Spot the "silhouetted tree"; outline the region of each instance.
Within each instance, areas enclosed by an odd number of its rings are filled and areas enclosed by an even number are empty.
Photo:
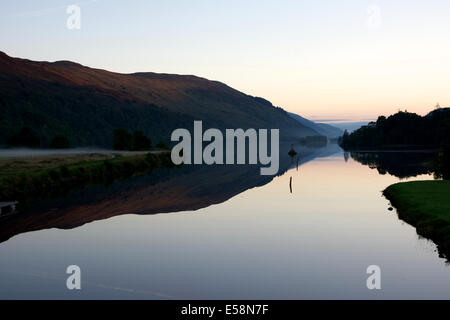
[[[442,150],[441,165],[442,175],[443,179],[447,180],[450,179],[450,119],[446,119],[446,120],[442,122],[440,130],[443,142],[442,143]]]
[[[64,149],[69,148],[69,141],[67,137],[65,135],[61,134],[58,134],[54,136],[49,146],[50,148],[57,149]]]
[[[23,127],[18,133],[9,139],[8,144],[11,146],[20,146],[36,148],[40,146],[40,139],[32,129],[28,127]]]
[[[344,158],[345,162],[348,162],[349,158],[350,157],[349,152],[344,152]]]
[[[169,147],[165,142],[161,140],[156,146],[156,148],[161,149],[163,149],[168,150],[169,148]]]
[[[386,120],[386,117],[384,116],[379,116],[376,122],[376,125],[379,126],[380,126],[384,124]]]
[[[133,150],[140,151],[147,150],[151,149],[151,140],[147,137],[146,137],[142,131],[135,131],[133,134]]]
[[[132,134],[127,131],[126,129],[122,128],[117,128],[119,129],[114,129],[113,136],[113,146],[114,150],[131,150],[132,146]]]
[[[339,145],[345,149],[348,145],[349,141],[348,142],[349,138],[349,134],[347,130],[345,130],[343,136],[339,139],[338,144],[339,142]]]

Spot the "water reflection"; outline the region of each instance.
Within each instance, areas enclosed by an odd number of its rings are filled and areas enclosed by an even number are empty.
[[[107,186],[100,185],[73,192],[65,197],[55,199],[28,201],[20,205],[22,213],[9,217],[1,217],[0,222],[0,243],[5,241],[18,234],[26,232],[50,228],[69,229],[75,228],[94,221],[101,220],[124,214],[152,214],[196,210],[221,203],[249,189],[267,184],[273,180],[273,176],[260,176],[259,166],[249,165],[228,165],[226,166],[184,166],[180,168],[158,170],[149,175],[113,183]],[[319,156],[329,155],[339,151],[336,147],[318,150],[307,148],[303,148],[299,146],[296,167]],[[282,145],[280,149],[280,169],[277,176],[282,175],[295,164],[287,154],[288,147]],[[292,183],[290,187],[292,193]]]
[[[402,179],[426,174],[430,175],[436,173],[436,169],[434,164],[437,154],[433,152],[351,152],[350,154],[351,158],[366,166],[376,170],[379,174],[383,175],[387,174],[395,176]],[[345,151],[344,158],[346,162],[348,161],[349,153]]]
[[[0,298],[97,298],[256,299],[372,299],[447,298],[450,287],[449,270],[435,252],[435,246],[418,238],[414,228],[399,221],[397,215],[387,210],[388,203],[379,192],[399,179],[387,173],[383,175],[349,158],[346,163],[342,155],[327,157],[327,150],[310,150],[304,153],[298,147],[300,169],[296,171],[297,159],[292,164],[289,157],[283,160],[283,169],[278,177],[261,177],[256,167],[256,175],[244,168],[211,167],[214,172],[193,166],[174,171],[158,172],[151,176],[114,184],[107,190],[86,190],[58,203],[49,203],[42,215],[33,213],[21,214],[22,223],[1,224],[1,229],[16,228],[16,234],[35,228],[59,228],[22,234],[2,243],[0,247]],[[85,272],[85,288],[75,295],[64,288],[67,264],[79,264]],[[382,290],[375,292],[366,289],[366,267],[373,263],[382,267],[383,283]],[[295,183],[296,193],[286,191],[292,179]],[[82,223],[109,218],[77,228]],[[426,174],[412,179],[430,179]],[[144,216],[149,213],[175,213]],[[109,288],[127,288],[120,292]],[[32,273],[48,277],[31,277]]]
[[[290,177],[289,188],[290,188],[290,192],[292,195],[292,177]]]

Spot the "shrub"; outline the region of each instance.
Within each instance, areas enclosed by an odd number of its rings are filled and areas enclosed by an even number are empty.
[[[122,128],[119,128],[114,130],[113,135],[113,148],[116,150],[131,150],[132,146],[132,136],[126,129]]]
[[[64,149],[69,148],[69,141],[67,137],[65,135],[61,134],[58,134],[54,136],[49,146],[50,148],[55,149]]]
[[[161,149],[168,150],[170,149],[168,145],[163,141],[161,140],[156,146],[156,148]]]
[[[40,146],[40,139],[32,129],[28,127],[23,127],[17,134],[13,136],[9,139],[8,144],[11,146],[20,146],[36,148]]]
[[[133,134],[133,147],[132,149],[136,151],[140,151],[147,150],[151,149],[151,140],[147,137],[146,137],[142,131],[135,131]]]

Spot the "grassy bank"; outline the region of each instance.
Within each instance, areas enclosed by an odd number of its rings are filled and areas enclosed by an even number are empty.
[[[107,160],[119,157],[145,156],[148,152],[109,151],[97,151],[95,152],[84,153],[86,152],[63,154],[65,153],[58,154],[19,156],[0,156],[0,177],[8,175],[14,175],[22,173],[29,173],[35,171],[39,171],[77,164],[102,160]]]
[[[74,161],[74,156],[62,156],[53,161],[42,161],[34,159],[22,159],[22,166],[16,165],[0,174],[0,201],[11,201],[33,199],[46,199],[67,195],[70,191],[81,189],[89,185],[108,184],[116,180],[125,179],[135,176],[150,173],[155,169],[173,167],[170,157],[170,153],[164,152],[163,153],[133,154],[126,156],[118,154],[113,158],[109,156],[104,160],[105,155],[98,155],[90,157],[85,155],[79,156]]]
[[[446,180],[442,181],[418,181],[394,184],[390,186],[384,191],[384,195],[391,201],[392,205],[396,207],[400,218],[405,221],[416,227],[418,234],[432,240],[438,245],[440,253],[444,255],[448,258],[450,257],[450,181]]]

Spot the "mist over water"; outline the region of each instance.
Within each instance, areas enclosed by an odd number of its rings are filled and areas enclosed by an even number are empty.
[[[81,148],[59,149],[40,149],[22,148],[0,149],[0,157],[23,157],[36,156],[59,155],[87,154],[96,153],[106,153],[117,152],[117,151],[99,148],[93,147],[87,147],[85,148]]]

